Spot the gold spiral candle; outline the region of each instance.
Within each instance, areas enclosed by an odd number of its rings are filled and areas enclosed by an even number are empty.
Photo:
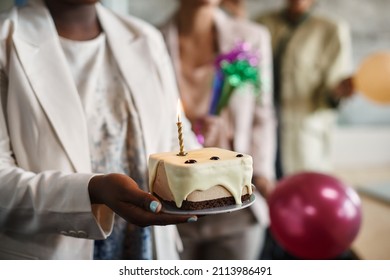
[[[182,123],[178,121],[177,123],[178,131],[178,137],[179,141],[180,151],[178,155],[181,156],[185,156],[186,153],[184,151],[184,144],[182,130]]]
[[[177,124],[176,122],[178,129],[178,137],[179,141],[180,151],[178,155],[179,156],[185,156],[187,153],[184,152],[184,144],[182,128],[182,123],[180,119],[181,105],[180,99],[178,99],[177,108]]]

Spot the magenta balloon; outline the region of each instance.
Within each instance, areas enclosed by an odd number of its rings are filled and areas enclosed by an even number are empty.
[[[330,259],[336,257],[348,248],[357,235],[361,224],[362,215],[360,198],[352,188],[346,186],[339,180],[331,176],[319,173],[311,172],[303,172],[282,179],[277,185],[275,190],[271,195],[269,199],[271,226],[270,228],[275,238],[286,251],[299,258],[306,259]]]

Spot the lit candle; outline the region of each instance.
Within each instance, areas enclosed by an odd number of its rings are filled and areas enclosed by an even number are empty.
[[[181,114],[182,107],[181,104],[180,99],[178,99],[177,106],[177,119],[178,135],[180,150],[179,154],[176,155],[181,156],[185,156],[187,153],[184,152],[184,145],[182,129],[182,123],[180,118]]]

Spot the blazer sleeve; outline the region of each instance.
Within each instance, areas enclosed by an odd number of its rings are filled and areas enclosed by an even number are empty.
[[[352,53],[350,31],[348,25],[342,21],[333,23],[329,29],[329,36],[326,37],[327,41],[322,52],[321,68],[323,75],[322,87],[315,93],[314,100],[316,108],[330,107],[334,107],[338,105],[338,102],[332,97],[334,89],[339,82],[352,74]]]
[[[276,119],[273,101],[273,83],[272,54],[270,33],[264,26],[259,34],[260,41],[259,46],[260,54],[259,69],[261,86],[260,99],[256,104],[254,115],[254,120],[252,138],[252,151],[255,176],[263,176],[270,180],[274,179],[275,175],[274,166],[276,150]]]
[[[9,135],[6,115],[8,89],[7,64],[7,46],[8,42],[5,30],[5,24],[0,24],[1,33],[0,44],[0,232],[11,232],[27,234],[47,233],[62,234],[72,231],[87,233],[81,238],[100,239],[106,238],[112,229],[113,215],[111,210],[104,206],[91,206],[88,190],[88,183],[94,174],[85,174],[67,173],[56,171],[47,171],[36,173],[20,168],[14,158]]]

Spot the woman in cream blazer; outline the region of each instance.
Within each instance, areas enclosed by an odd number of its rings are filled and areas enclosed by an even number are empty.
[[[91,259],[93,250],[93,239],[105,239],[112,229],[113,211],[103,204],[91,204],[88,185],[92,176],[86,122],[76,88],[59,42],[59,38],[52,17],[42,0],[32,1],[22,8],[15,8],[0,15],[0,77],[1,87],[0,126],[0,259]],[[98,20],[107,37],[108,43],[139,115],[146,155],[157,152],[172,150],[176,144],[176,104],[178,96],[168,57],[161,35],[150,26],[134,18],[121,17],[96,4]],[[173,259],[178,257],[177,250],[178,241],[175,226],[154,227],[155,257],[159,259]],[[191,133],[186,131],[184,138],[188,148],[197,146]]]

